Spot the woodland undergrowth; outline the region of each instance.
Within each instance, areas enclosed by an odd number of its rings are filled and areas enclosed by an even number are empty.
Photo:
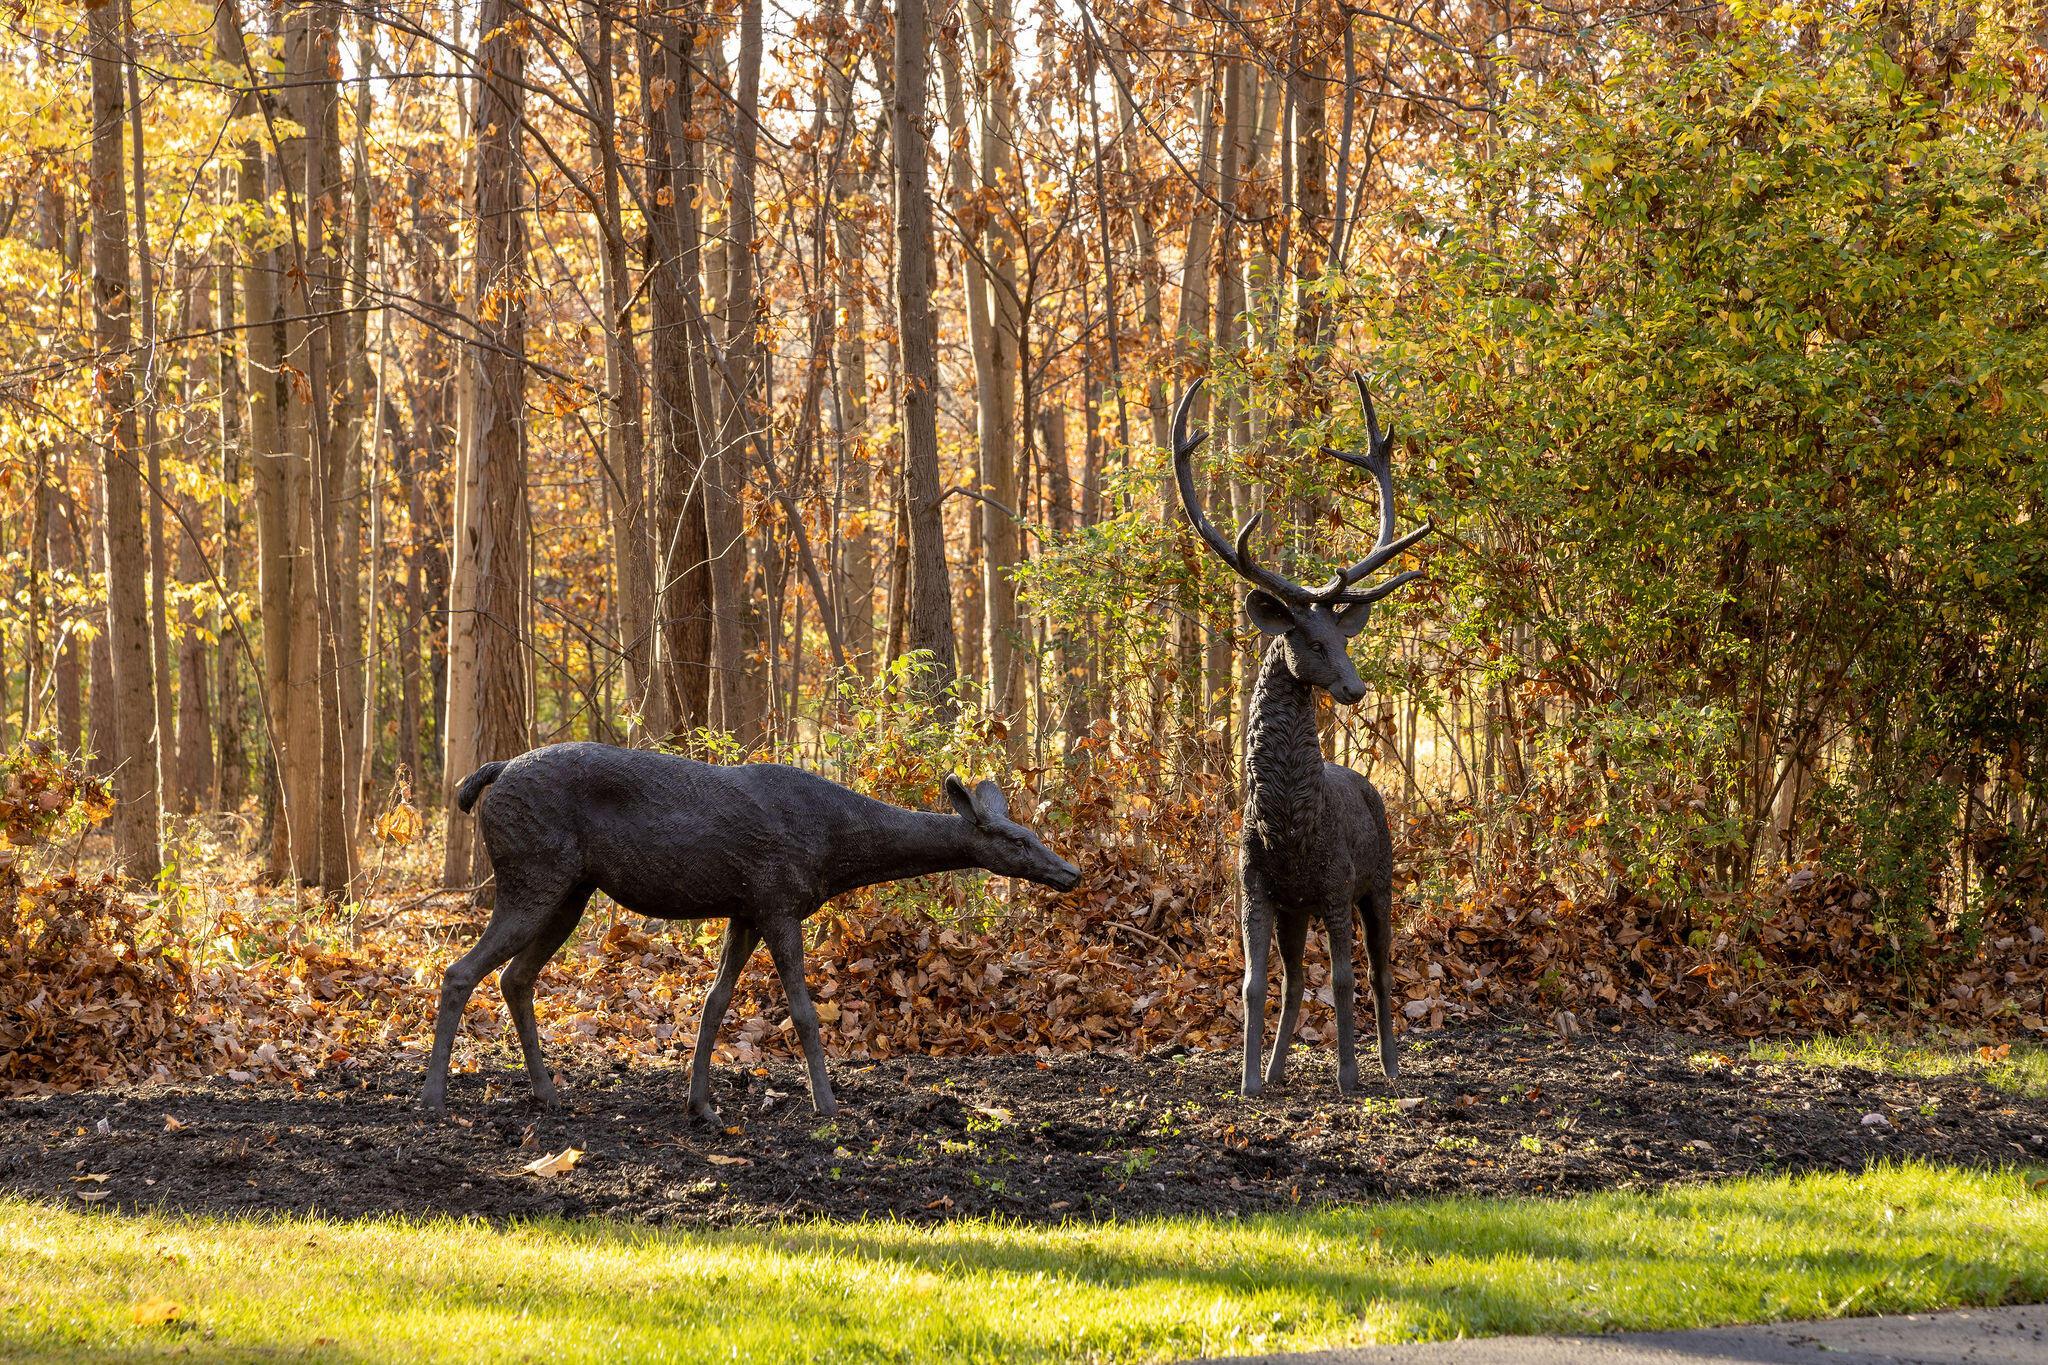
[[[487,912],[433,886],[439,855],[412,807],[391,807],[375,823],[382,844],[358,901],[332,905],[259,880],[242,826],[187,826],[184,859],[152,889],[122,884],[103,871],[107,788],[63,755],[24,747],[0,761],[0,1094],[215,1075],[313,1085],[344,1071],[424,1055],[441,970],[472,941]],[[1395,812],[1404,868],[1431,852],[1428,883],[1410,874],[1397,889],[1397,1013],[1407,1031],[1519,1017],[1576,1035],[1636,1024],[1737,1036],[1874,1029],[1994,1036],[2047,1032],[2048,863],[2009,859],[2000,886],[1969,925],[1929,925],[1910,943],[1884,928],[1871,893],[1846,877],[1802,864],[1738,894],[1681,906],[1611,887],[1583,888],[1534,866],[1442,875],[1455,833]],[[808,965],[829,1048],[848,1058],[1231,1048],[1239,1036],[1231,794],[1212,778],[1170,779],[1168,757],[1096,735],[1072,768],[1028,770],[1013,807],[1086,869],[1082,888],[1061,898],[993,879],[946,878],[849,895],[815,917]],[[542,976],[537,1006],[550,1054],[561,1063],[684,1058],[716,958],[717,925],[649,922],[597,897],[580,932]],[[747,1065],[791,1052],[794,1039],[773,973],[757,961],[744,978],[719,1050],[723,1063]],[[896,749],[866,773],[871,787],[910,802],[960,753]],[[487,990],[471,1004],[467,1031],[486,1055],[515,1054],[499,999]],[[1326,960],[1313,945],[1302,1037],[1320,1042],[1331,1028]]]

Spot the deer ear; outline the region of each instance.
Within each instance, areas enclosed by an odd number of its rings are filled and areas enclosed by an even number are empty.
[[[1337,614],[1336,619],[1340,631],[1347,639],[1354,637],[1364,629],[1370,618],[1373,605],[1369,603],[1358,603],[1350,606]]]
[[[994,780],[984,780],[975,788],[974,799],[975,809],[985,824],[1007,819],[1007,798]]]
[[[1245,605],[1247,616],[1258,629],[1268,635],[1284,635],[1299,624],[1295,613],[1279,598],[1262,590],[1254,590],[1247,594]]]
[[[943,785],[946,797],[958,815],[966,819],[979,823],[979,817],[975,805],[974,797],[958,776],[949,774],[945,777]]]

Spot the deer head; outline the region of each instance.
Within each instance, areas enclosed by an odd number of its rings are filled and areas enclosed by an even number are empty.
[[[1050,851],[1033,832],[1009,818],[1007,799],[994,781],[983,781],[971,790],[958,776],[948,774],[943,783],[947,799],[967,826],[978,865],[1000,876],[1018,877],[1062,891],[1070,890],[1080,881],[1081,869]]]
[[[1371,472],[1378,485],[1380,525],[1376,543],[1366,557],[1316,588],[1305,587],[1257,563],[1249,541],[1262,516],[1256,513],[1229,540],[1205,517],[1195,490],[1190,458],[1207,433],[1188,434],[1187,422],[1200,380],[1181,397],[1173,422],[1175,475],[1183,508],[1192,526],[1218,558],[1254,587],[1245,600],[1248,618],[1265,634],[1279,638],[1287,669],[1302,683],[1327,691],[1338,704],[1356,704],[1366,691],[1346,652],[1346,642],[1365,627],[1373,604],[1421,574],[1407,570],[1363,589],[1357,583],[1395,558],[1434,530],[1430,522],[1396,539],[1391,456],[1392,430],[1381,431],[1364,375],[1354,374],[1367,423],[1368,451],[1362,456],[1323,445],[1323,454]]]

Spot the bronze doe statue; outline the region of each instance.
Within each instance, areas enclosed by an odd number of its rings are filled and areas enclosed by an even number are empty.
[[[500,982],[537,1099],[552,1109],[557,1097],[540,1052],[532,995],[537,974],[574,930],[594,889],[638,914],[662,919],[729,919],[720,964],[705,1004],[691,1065],[689,1112],[695,1118],[718,1122],[709,1097],[710,1053],[742,967],[765,938],[805,1054],[814,1108],[823,1116],[836,1112],[814,1006],[804,979],[802,922],[832,897],[865,885],[939,871],[980,868],[1066,890],[1077,884],[1081,872],[1008,817],[1006,798],[992,781],[970,790],[955,776],[944,781],[953,815],[908,811],[871,799],[821,777],[779,764],[713,766],[674,756],[591,743],[564,743],[485,765],[463,781],[456,795],[461,810],[475,809],[497,882],[493,913],[480,941],[444,974],[423,1101],[429,1112],[444,1113],[448,1065],[464,1005],[484,976],[504,965]]]
[[[1270,946],[1277,928],[1284,973],[1283,1008],[1263,1082],[1281,1082],[1304,988],[1303,957],[1310,918],[1320,918],[1327,931],[1338,1036],[1339,1089],[1348,1094],[1357,1088],[1352,923],[1354,914],[1363,917],[1383,1073],[1398,1076],[1391,1007],[1391,839],[1383,799],[1370,782],[1345,767],[1324,762],[1318,741],[1314,693],[1321,688],[1343,706],[1360,702],[1366,689],[1346,653],[1346,641],[1365,628],[1372,604],[1420,575],[1409,570],[1362,589],[1353,586],[1430,533],[1430,524],[1396,539],[1389,432],[1380,431],[1365,378],[1356,376],[1370,439],[1364,458],[1325,446],[1323,453],[1371,472],[1378,483],[1380,526],[1377,542],[1366,558],[1316,588],[1307,588],[1259,565],[1248,544],[1260,517],[1254,515],[1230,542],[1205,518],[1196,495],[1189,459],[1205,435],[1187,435],[1187,418],[1200,382],[1182,398],[1175,413],[1173,458],[1180,497],[1190,522],[1217,557],[1255,587],[1246,598],[1246,613],[1258,629],[1272,638],[1260,666],[1245,727],[1246,792],[1241,838],[1244,1040],[1242,1092],[1249,1097],[1263,1089],[1259,1069]]]

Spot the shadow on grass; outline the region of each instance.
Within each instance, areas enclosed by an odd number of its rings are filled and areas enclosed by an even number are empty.
[[[994,1283],[1067,1284],[1148,1296],[1171,1290],[1234,1297],[1280,1296],[1348,1320],[1389,1308],[1410,1334],[1438,1337],[1520,1331],[1592,1331],[1692,1326],[1725,1321],[1816,1317],[2048,1299],[2048,1236],[2017,1244],[1995,1227],[1948,1224],[1928,1167],[1875,1170],[1880,1181],[1907,1184],[1875,1202],[1846,1197],[1858,1177],[1826,1177],[1817,1189],[1791,1178],[1644,1196],[1604,1195],[1588,1199],[1442,1200],[1193,1223],[1184,1219],[1042,1226],[979,1222],[935,1230],[887,1221],[726,1231],[720,1240],[806,1258],[881,1260],[936,1277],[982,1276]],[[618,1233],[596,1225],[551,1224],[567,1238],[607,1240]]]
[[[1378,1296],[1418,1269],[1484,1274],[1488,1266],[1549,1264],[1568,1276],[1591,1269],[1628,1269],[1681,1282],[1688,1270],[1737,1271],[1763,1282],[1789,1272],[1878,1272],[1886,1279],[1935,1264],[1956,1268],[1977,1264],[1927,1250],[1933,1231],[1892,1239],[1905,1244],[1883,1247],[1884,1231],[1854,1226],[1818,1207],[1762,1207],[1709,1199],[1690,1209],[1672,1208],[1670,1196],[1645,1196],[1641,1203],[1663,1208],[1675,1237],[1645,1239],[1626,1225],[1630,1211],[1619,1198],[1603,1197],[1605,1231],[1572,1231],[1577,1200],[1448,1201],[1284,1215],[1259,1215],[1230,1222],[1250,1243],[1208,1265],[1193,1261],[1167,1220],[1158,1250],[1118,1250],[1098,1245],[1051,1251],[1019,1245],[996,1232],[953,1237],[937,1246],[895,1223],[806,1227],[740,1233],[781,1249],[840,1255],[896,1257],[922,1270],[1054,1275],[1114,1287],[1132,1287],[1153,1279],[1247,1291],[1280,1283],[1347,1303]],[[2048,1265],[2017,1262],[2024,1288],[2048,1295]],[[1719,1228],[1728,1219],[1750,1224],[1731,1236]],[[1545,1285],[1532,1302],[1548,1301],[1552,1287]],[[1851,1249],[1841,1243],[1865,1238],[1868,1244]],[[1058,1240],[1066,1228],[1044,1230]],[[1782,1252],[1759,1248],[1789,1244]]]
[[[420,1330],[417,1314],[461,1324],[475,1339],[524,1350],[521,1323],[553,1324],[567,1341],[603,1341],[613,1332],[694,1334],[705,1345],[756,1328],[759,1314],[793,1323],[768,1354],[853,1356],[902,1342],[902,1357],[1051,1358],[1087,1353],[1117,1359],[1357,1339],[1693,1327],[1718,1322],[1823,1317],[2048,1298],[2048,1221],[2023,1177],[1904,1165],[1852,1176],[1752,1180],[1645,1195],[1610,1194],[1568,1199],[1449,1199],[1239,1218],[1179,1218],[1030,1225],[984,1219],[926,1226],[884,1221],[702,1231],[553,1218],[498,1226],[475,1219],[167,1219],[122,1250],[82,1252],[106,1281],[129,1288],[150,1283],[154,1235],[215,1238],[244,1257],[271,1254],[266,1241],[319,1243],[339,1268],[316,1288],[399,1336]],[[99,1350],[83,1337],[67,1338],[57,1322],[0,1313],[0,1354]],[[389,1359],[393,1347],[322,1338],[323,1358]],[[246,1338],[251,1356],[311,1334],[297,1323]],[[209,1355],[240,1350],[224,1299]],[[64,1264],[25,1248],[12,1269],[62,1276]],[[74,1236],[122,1213],[62,1211]],[[393,1235],[404,1256],[378,1264]],[[261,1302],[261,1279],[243,1301]]]

